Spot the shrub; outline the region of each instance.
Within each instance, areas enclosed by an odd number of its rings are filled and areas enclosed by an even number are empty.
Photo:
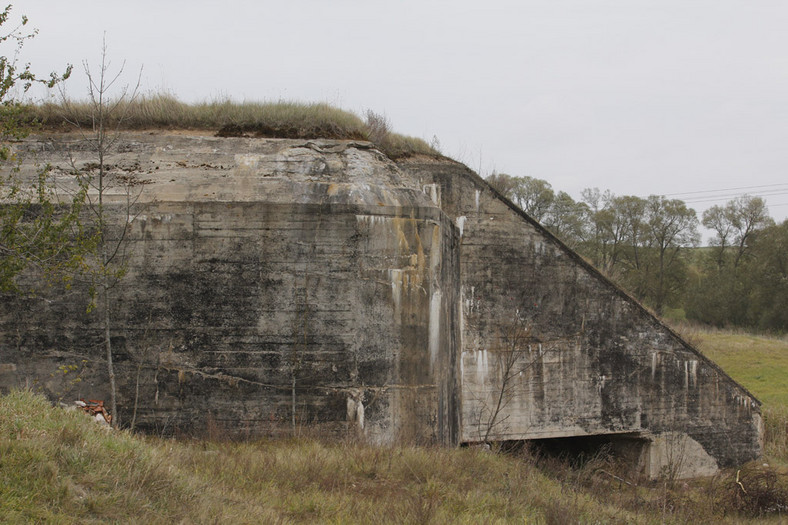
[[[771,514],[783,514],[788,513],[788,479],[784,476],[779,475],[774,468],[749,464],[737,472],[725,482],[720,493],[719,506],[753,517],[760,517]]]

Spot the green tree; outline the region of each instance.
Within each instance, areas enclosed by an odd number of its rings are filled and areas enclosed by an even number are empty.
[[[85,198],[85,186],[81,185],[77,191],[60,197],[49,165],[39,166],[34,176],[23,176],[20,166],[25,153],[23,139],[31,132],[32,124],[27,116],[24,105],[17,99],[37,83],[51,87],[67,78],[71,71],[70,65],[63,74],[52,73],[48,79],[39,79],[31,70],[30,64],[19,65],[16,59],[25,42],[36,35],[36,30],[27,31],[28,18],[22,16],[19,23],[0,35],[0,44],[3,50],[0,56],[0,204],[0,293],[19,293],[36,288],[37,279],[29,278],[20,283],[20,277],[29,274],[43,274],[47,279],[69,279],[69,274],[82,265],[84,255],[90,248],[90,238],[81,227],[80,214]],[[11,21],[11,6],[7,6],[0,14],[0,27],[5,29]]]
[[[582,253],[590,258],[594,264],[633,293],[638,299],[652,305],[660,315],[669,302],[675,303],[680,296],[687,278],[687,264],[683,257],[685,248],[696,245],[698,241],[696,213],[682,201],[655,196],[644,199],[634,196],[615,196],[608,191],[603,194],[596,189],[586,189],[582,194],[588,217],[587,238],[578,245]]]
[[[512,191],[512,199],[523,211],[536,220],[541,222],[549,212],[552,205],[555,199],[555,195],[550,184],[547,181],[527,176],[516,178],[516,184]]]
[[[704,212],[702,222],[716,234],[711,241],[711,250],[706,257],[700,256],[697,261],[698,273],[688,294],[686,308],[688,317],[719,326],[731,325],[757,327],[762,324],[759,320],[764,312],[769,309],[771,290],[779,290],[781,280],[764,265],[770,246],[763,241],[755,243],[762,231],[768,230],[773,223],[769,216],[763,199],[744,195],[721,206],[713,206]],[[769,238],[774,233],[770,232],[762,238]]]
[[[582,245],[589,235],[589,207],[583,202],[577,202],[566,192],[560,191],[553,199],[548,211],[542,218],[542,223],[555,235],[571,248],[576,249]]]
[[[513,199],[513,191],[517,183],[517,178],[503,173],[494,172],[486,178],[486,181],[503,196],[511,200]]]
[[[641,254],[645,228],[643,220],[646,204],[644,199],[634,196],[621,196],[612,198],[606,203],[605,210],[608,230],[607,234],[611,245],[607,268],[607,272],[612,275],[620,275],[623,280],[623,275],[641,272],[646,265]],[[642,298],[646,293],[642,289],[638,294]]]
[[[680,200],[651,195],[647,200],[645,221],[646,245],[656,261],[654,268],[654,277],[651,281],[649,293],[650,299],[658,314],[662,313],[669,300],[684,287],[686,279],[686,269],[680,256],[684,248],[696,246],[700,240],[697,228],[698,223],[696,212]]]
[[[551,185],[546,181],[528,176],[516,177],[501,173],[494,173],[485,180],[500,193],[513,202],[534,219],[541,222],[548,214],[555,198]]]
[[[788,219],[778,225],[772,224],[760,230],[756,230],[752,237],[752,259],[748,262],[749,274],[753,281],[753,288],[748,303],[751,308],[749,317],[753,326],[762,329],[779,332],[784,332],[788,331],[788,263]]]
[[[707,228],[715,233],[715,237],[709,242],[713,249],[714,259],[718,269],[722,269],[725,265],[726,256],[732,242],[733,232],[734,228],[728,217],[724,206],[715,205],[703,212],[702,219],[702,224]]]
[[[756,231],[770,224],[770,218],[763,198],[744,195],[728,202],[725,206],[714,205],[703,213],[702,221],[703,225],[715,232],[715,237],[712,241],[718,267],[721,268],[727,264],[731,264],[737,268],[748,254],[750,241]]]
[[[582,191],[582,199],[588,209],[587,237],[580,246],[580,250],[595,266],[614,279],[621,279],[624,263],[630,263],[632,267],[638,267],[638,246],[641,241],[642,217],[645,207],[645,200],[630,196],[617,197],[609,191],[601,192],[596,188],[589,188]],[[631,255],[631,261],[627,260],[627,255]]]
[[[768,225],[772,222],[763,199],[759,197],[752,197],[745,195],[728,203],[726,211],[734,231],[733,243],[735,247],[734,266],[738,266],[750,251],[750,242],[756,231]]]
[[[609,218],[604,209],[605,203],[605,195],[597,188],[586,188],[581,193],[581,200],[587,206],[588,229],[586,238],[579,249],[598,268],[605,270],[606,261],[608,253],[609,238],[607,234]],[[610,192],[606,192],[608,197]]]

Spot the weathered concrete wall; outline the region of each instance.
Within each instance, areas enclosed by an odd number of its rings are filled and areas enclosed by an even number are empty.
[[[114,294],[113,335],[122,421],[130,422],[136,395],[137,368],[140,364],[137,426],[155,431],[214,431],[257,435],[289,431],[294,399],[298,428],[313,427],[328,433],[360,432],[373,441],[457,442],[458,425],[457,377],[452,368],[457,276],[456,229],[421,190],[400,177],[398,169],[377,152],[352,144],[306,144],[293,141],[130,136],[108,162],[115,170],[130,171],[147,181],[127,238],[128,272]],[[85,298],[75,295],[65,300],[54,298],[44,306],[32,299],[3,308],[0,360],[15,369],[1,378],[4,386],[35,382],[52,396],[108,398],[97,316],[84,314]],[[47,143],[38,160],[65,166],[61,153],[74,144]],[[76,371],[64,375],[57,366],[81,365],[88,360],[81,383],[69,384]],[[77,153],[77,165],[93,161],[89,151]]]
[[[760,455],[760,409],[749,393],[465,167],[450,161],[414,159],[395,165],[365,143],[201,137],[163,134],[126,136],[109,162],[115,170],[148,180],[128,236],[129,273],[116,290],[112,313],[122,420],[129,422],[137,398],[137,425],[158,432],[212,430],[244,435],[288,433],[294,405],[298,425],[331,434],[362,433],[372,442],[463,442],[610,435],[649,444],[639,461],[647,474],[676,466],[680,455],[685,476],[739,463]],[[84,313],[85,297],[77,293],[7,301],[0,312],[0,388],[29,383],[56,397],[108,397],[100,337],[95,314]],[[95,160],[79,141],[61,137],[26,144],[43,161],[66,167],[69,150],[80,167]],[[114,196],[119,211],[124,194]],[[77,366],[66,374],[59,366]]]
[[[481,441],[492,423],[490,438],[502,440],[631,433],[655,440],[647,469],[653,474],[667,462],[674,462],[666,443],[671,442],[697,459],[697,472],[707,471],[707,463],[697,458],[699,447],[721,467],[740,463],[760,455],[760,405],[750,394],[631,299],[462,165],[448,162],[406,161],[399,165],[422,184],[439,184],[442,209],[453,218],[461,232],[461,288],[462,440]],[[516,362],[506,383],[502,368],[514,350]],[[505,392],[497,418],[493,419],[503,388]],[[665,439],[678,432],[687,438]]]

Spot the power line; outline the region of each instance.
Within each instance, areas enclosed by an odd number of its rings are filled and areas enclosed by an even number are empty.
[[[788,189],[784,190],[776,190],[772,192],[763,192],[759,194],[749,194],[745,193],[733,194],[726,194],[715,196],[707,196],[688,199],[683,201],[686,203],[694,203],[713,202],[717,201],[728,200],[746,195],[749,195],[755,197],[771,197],[784,195],[788,195]]]
[[[772,184],[750,186],[746,186],[722,189],[704,190],[693,191],[663,194],[665,196],[689,195],[693,194],[706,193],[712,193],[730,191],[772,187],[777,186],[786,186],[786,189],[788,189],[788,183],[776,183]]]
[[[686,200],[690,201],[708,199],[716,199],[733,198],[747,195],[755,197],[773,196],[777,195],[788,194],[788,188],[782,188],[780,189],[768,190],[756,193],[731,193],[715,195],[705,195],[687,198]]]

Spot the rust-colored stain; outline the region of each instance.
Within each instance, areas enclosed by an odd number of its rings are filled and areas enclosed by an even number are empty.
[[[81,409],[88,414],[95,418],[95,416],[100,414],[108,424],[111,424],[112,417],[105,408],[103,400],[88,400],[80,399],[76,404]]]

